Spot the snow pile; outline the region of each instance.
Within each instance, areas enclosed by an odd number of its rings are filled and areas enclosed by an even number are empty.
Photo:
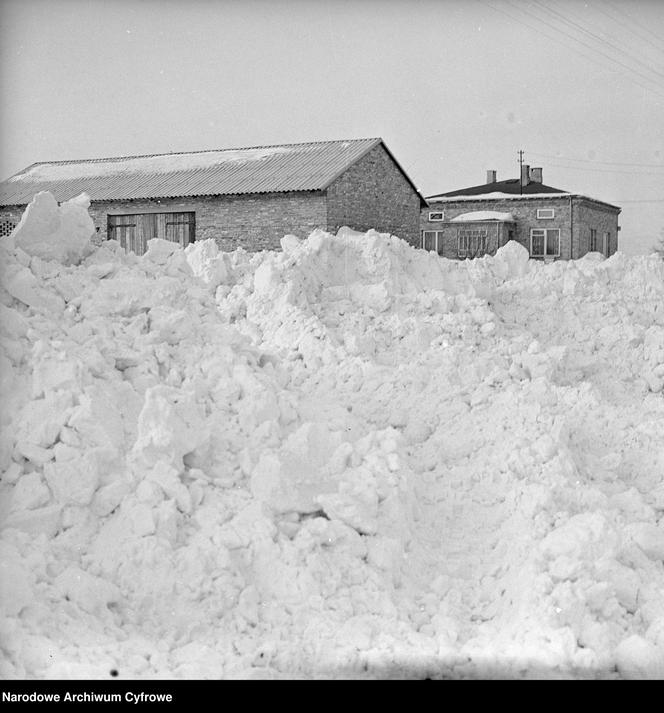
[[[3,244],[10,248],[17,247],[30,256],[46,260],[53,260],[67,264],[78,264],[83,257],[91,252],[90,241],[95,232],[94,223],[88,213],[90,202],[89,196],[84,193],[59,205],[50,192],[41,192],[36,194],[27,207],[19,223],[9,236],[1,238]]]
[[[305,240],[286,235],[281,253],[219,253],[211,240],[181,248],[155,239],[140,258],[109,242],[74,265],[4,248],[2,303],[0,542],[0,675],[6,678],[106,678],[114,668],[125,678],[436,677],[664,677],[664,349],[664,264],[653,257],[596,259],[546,265],[528,261],[525,249],[511,242],[493,258],[453,263],[374,231],[362,235],[346,229],[334,236],[318,231]],[[33,276],[35,294],[12,288],[11,276],[23,269]]]

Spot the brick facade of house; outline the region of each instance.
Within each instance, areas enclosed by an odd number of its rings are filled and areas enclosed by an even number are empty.
[[[560,259],[577,259],[589,252],[591,228],[597,231],[600,252],[604,233],[609,234],[607,257],[617,251],[618,219],[619,209],[594,200],[579,196],[562,195],[558,197],[536,197],[484,198],[456,200],[452,198],[440,201],[430,200],[429,206],[421,210],[421,231],[440,231],[442,239],[439,243],[439,254],[454,260],[459,257],[457,250],[458,231],[462,227],[468,227],[474,223],[449,222],[454,218],[466,213],[481,211],[492,211],[510,213],[514,219],[512,238],[531,251],[531,229],[560,229]],[[553,218],[538,218],[538,209],[554,209]],[[444,221],[433,221],[429,219],[429,214],[444,211]]]

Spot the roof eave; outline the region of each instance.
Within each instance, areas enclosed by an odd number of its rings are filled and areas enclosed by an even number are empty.
[[[595,198],[581,194],[571,193],[556,193],[546,194],[504,195],[503,196],[493,197],[486,195],[463,195],[451,196],[443,195],[426,197],[427,205],[434,203],[447,203],[457,201],[492,201],[515,200],[552,200],[562,198],[574,198],[600,204],[621,212],[622,208]]]

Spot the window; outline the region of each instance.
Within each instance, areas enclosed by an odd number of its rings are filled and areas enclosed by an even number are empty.
[[[421,247],[426,250],[441,253],[443,245],[443,231],[422,231],[422,243]]]
[[[603,252],[606,257],[610,257],[610,239],[611,235],[608,231],[604,233],[604,237]]]
[[[10,220],[0,220],[0,237],[9,236],[16,226],[16,223]]]
[[[488,233],[487,229],[476,229],[464,228],[459,230],[458,236],[457,253],[459,258],[470,258],[479,257],[485,255],[487,250],[487,239]]]
[[[537,209],[537,219],[553,219],[555,216],[555,209]]]
[[[442,221],[444,221],[444,211],[438,211],[434,212],[429,212],[429,216],[428,220],[431,222]]]
[[[560,257],[560,229],[531,229],[530,242],[531,242],[530,253],[532,257]]]
[[[598,251],[597,229],[590,229],[590,242],[589,251],[594,252]]]

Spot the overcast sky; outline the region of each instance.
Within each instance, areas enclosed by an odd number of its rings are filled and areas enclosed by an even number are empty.
[[[238,147],[332,139],[381,136],[424,196],[484,183],[487,169],[497,169],[499,180],[518,176],[517,150],[524,149],[526,164],[543,167],[544,183],[622,206],[620,248],[627,252],[646,252],[664,231],[664,2],[657,0],[204,0],[0,0],[0,177],[4,179],[33,162]]]

